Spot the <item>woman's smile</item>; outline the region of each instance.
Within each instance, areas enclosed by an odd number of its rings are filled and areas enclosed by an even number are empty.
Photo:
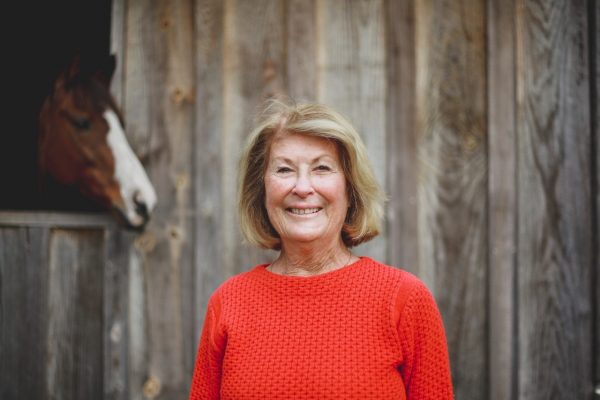
[[[288,208],[287,210],[291,213],[297,215],[310,215],[315,214],[321,210],[321,208]]]

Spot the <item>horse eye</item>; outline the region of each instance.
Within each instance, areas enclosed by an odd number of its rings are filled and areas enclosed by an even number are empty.
[[[70,121],[74,127],[78,129],[79,130],[89,130],[91,125],[91,123],[90,119],[86,118],[72,118]]]
[[[78,130],[83,131],[89,130],[91,126],[91,119],[87,117],[77,116],[73,115],[66,111],[60,111],[60,114],[66,118],[72,126]]]

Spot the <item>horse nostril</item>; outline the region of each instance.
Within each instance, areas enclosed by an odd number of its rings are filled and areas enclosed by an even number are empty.
[[[144,223],[148,221],[149,219],[149,214],[147,204],[141,199],[139,198],[141,197],[139,192],[136,192],[133,197],[135,208],[136,213],[142,217],[144,219]]]

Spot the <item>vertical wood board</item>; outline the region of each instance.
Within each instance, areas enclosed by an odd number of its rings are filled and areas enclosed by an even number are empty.
[[[405,269],[418,275],[419,270],[418,250],[419,246],[417,233],[418,227],[417,181],[418,171],[415,122],[415,109],[414,100],[416,92],[415,83],[415,37],[414,2],[387,0],[384,4],[386,48],[386,84],[387,88],[385,137],[386,143],[388,203],[387,208],[387,259],[390,264]]]
[[[593,52],[591,54],[595,55],[595,59],[591,65],[595,65],[595,87],[592,88],[593,92],[593,104],[595,104],[593,123],[594,123],[595,148],[596,183],[592,186],[595,190],[596,202],[596,241],[595,246],[596,250],[595,267],[594,265],[596,278],[595,289],[600,287],[600,94],[600,1],[594,0],[591,3],[594,8],[595,13],[592,26],[595,36],[589,39],[593,42],[592,48]],[[595,358],[595,385],[596,395],[600,397],[600,294],[598,288],[595,292],[596,300],[596,313],[595,317],[596,323],[595,335],[596,335],[594,360]]]
[[[487,2],[488,10],[488,85],[489,175],[489,309],[489,396],[491,400],[502,400],[516,397],[516,350],[515,297],[516,205],[516,165],[515,99],[514,20],[515,12],[513,0],[491,0]]]
[[[47,289],[48,293],[46,309],[40,311],[48,314],[48,323],[45,340],[47,377],[46,382],[49,398],[72,399],[102,399],[104,392],[103,365],[104,355],[103,332],[103,294],[104,282],[103,275],[105,248],[103,230],[84,229],[70,230],[52,229],[50,235]]]
[[[48,272],[47,265],[48,243],[48,229],[37,227],[14,227],[0,226],[0,326],[0,398],[5,399],[49,399],[46,384],[46,333],[48,325],[47,298],[47,284]],[[27,352],[22,351],[26,348]]]
[[[517,71],[518,187],[518,240],[519,368],[519,399],[559,399],[588,398],[591,393],[591,329],[590,274],[591,270],[590,135],[589,81],[586,6],[584,1],[559,1],[553,2],[517,0]]]
[[[365,143],[370,161],[379,184],[386,190],[387,155],[385,130],[386,116],[386,85],[383,1],[353,1],[335,2],[319,0],[317,4],[317,29],[318,33],[317,80],[318,100],[332,107],[347,117],[358,132]],[[356,249],[355,254],[368,255],[378,260],[386,261],[387,243],[384,222],[380,236]]]
[[[195,2],[195,20],[196,88],[194,146],[194,207],[197,211],[194,220],[195,239],[194,246],[194,285],[193,296],[194,300],[193,322],[194,355],[198,343],[208,301],[212,293],[233,271],[227,271],[224,267],[224,257],[223,246],[224,236],[222,216],[225,212],[222,187],[223,177],[222,165],[228,154],[222,152],[224,89],[223,52],[224,6],[221,0],[204,0]]]
[[[446,326],[456,398],[467,399],[485,398],[487,394],[487,329],[486,289],[487,275],[487,151],[485,98],[486,94],[484,1],[420,1],[416,3],[417,93],[416,97],[419,169],[419,266],[421,275],[436,297]]]
[[[245,141],[253,126],[254,119],[263,101],[270,97],[287,93],[285,84],[286,72],[285,33],[284,26],[286,18],[282,1],[258,0],[227,0],[225,5],[224,70],[224,115],[221,150],[227,156],[222,159],[222,185],[223,213],[221,217],[223,228],[223,249],[224,253],[223,268],[230,274],[247,270],[254,265],[272,259],[273,255],[266,251],[262,251],[243,243],[239,228],[237,216],[237,186],[239,159]]]
[[[118,105],[124,105],[124,81],[123,73],[126,61],[125,54],[126,47],[124,46],[125,42],[126,14],[127,10],[126,6],[127,4],[126,0],[112,0],[110,40],[110,51],[116,58],[116,66],[111,83],[111,91]]]
[[[129,385],[129,362],[130,328],[128,324],[129,261],[135,234],[117,229],[107,230],[105,237],[106,259],[103,270],[104,276],[104,325],[103,329],[104,349],[104,400],[130,400]]]
[[[286,28],[287,78],[288,94],[296,100],[303,102],[313,102],[317,100],[317,78],[316,63],[318,38],[316,27],[316,5],[315,0],[287,0],[286,5],[286,12],[287,24]]]
[[[595,270],[595,275],[596,279],[591,293],[595,296],[595,351],[593,355],[594,360],[595,382],[595,395],[600,398],[600,289],[600,249],[600,131],[600,100],[599,96],[600,90],[600,1],[596,0],[592,0],[590,4],[592,8],[592,22],[590,32],[595,32],[590,36],[591,64],[596,68],[590,72],[596,75],[592,81],[596,84],[592,87],[592,105],[594,105],[592,121],[592,135],[594,135],[593,141],[595,148],[595,153],[591,155],[595,161],[595,172],[596,182],[591,184],[594,190],[596,204],[595,241],[594,246],[596,250],[595,258],[595,262],[592,266]]]
[[[143,396],[161,399],[183,396],[187,393],[193,357],[188,349],[193,347],[192,294],[192,259],[193,229],[189,219],[193,214],[192,193],[193,103],[195,99],[193,8],[192,1],[128,2],[126,37],[126,64],[125,79],[126,115],[132,129],[131,136],[147,158],[147,169],[158,194],[158,204],[148,228],[136,241],[136,251],[131,253],[130,266],[130,305],[129,310],[130,324],[137,341],[131,345],[136,349],[130,372],[130,393],[137,398]],[[142,330],[134,327],[133,320],[146,324]]]

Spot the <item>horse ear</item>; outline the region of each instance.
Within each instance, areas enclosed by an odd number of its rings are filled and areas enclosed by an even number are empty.
[[[113,53],[104,59],[104,60],[98,67],[94,75],[107,87],[109,87],[116,68],[116,57]]]
[[[82,64],[80,55],[78,54],[73,57],[73,58],[66,70],[66,78],[68,82],[78,76],[81,72],[82,68]]]

